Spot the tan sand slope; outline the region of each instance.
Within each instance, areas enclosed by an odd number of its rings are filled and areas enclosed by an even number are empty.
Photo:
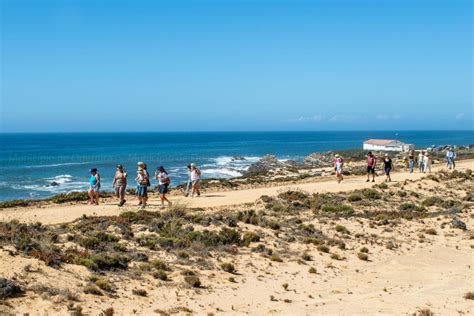
[[[284,190],[298,188],[310,193],[323,192],[338,192],[371,187],[375,183],[369,182],[365,182],[366,176],[348,176],[342,183],[338,184],[333,177],[326,177],[317,182],[296,184],[273,187],[232,191],[216,192],[205,194],[198,198],[172,197],[171,201],[190,207],[218,207],[235,205],[255,202],[260,196],[265,195],[273,196]],[[0,211],[0,221],[9,221],[15,219],[25,222],[41,222],[44,224],[54,224],[70,222],[80,217],[84,214],[88,216],[101,215],[106,216],[117,215],[124,211],[137,211],[136,200],[134,196],[128,196],[128,203],[122,208],[117,207],[116,201],[104,203],[98,206],[91,206],[84,203],[78,203],[70,205],[55,205],[45,206],[40,208],[34,207],[7,209]],[[427,175],[416,172],[412,174],[401,172],[392,172],[392,184],[406,180],[417,180]],[[474,160],[465,160],[457,162],[457,170],[474,169]],[[159,210],[159,201],[155,198],[149,200],[150,204],[147,210]],[[445,164],[437,166],[433,166],[433,172],[438,170],[445,169]],[[380,176],[376,178],[376,183],[381,183],[385,177]]]

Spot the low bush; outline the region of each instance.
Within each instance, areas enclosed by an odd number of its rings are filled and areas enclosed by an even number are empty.
[[[186,277],[185,275],[184,281],[192,287],[197,288],[199,288],[201,286],[201,282],[199,278],[196,276],[191,275],[187,275]]]
[[[234,273],[235,271],[235,266],[231,263],[222,263],[220,266],[222,270],[224,270],[226,272],[230,273]]]

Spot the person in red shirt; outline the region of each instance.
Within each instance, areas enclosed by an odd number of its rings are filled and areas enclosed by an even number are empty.
[[[375,182],[375,173],[376,159],[372,152],[369,152],[367,158],[367,178],[366,182],[369,182],[370,180],[370,174],[372,174],[372,182]]]

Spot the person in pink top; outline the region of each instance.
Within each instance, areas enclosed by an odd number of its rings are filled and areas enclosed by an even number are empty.
[[[343,179],[343,161],[342,156],[341,158],[339,154],[336,154],[334,160],[333,159],[333,164],[336,174],[336,178],[339,184]]]
[[[373,152],[369,152],[367,158],[367,178],[366,182],[369,182],[370,180],[370,174],[372,174],[372,182],[375,182],[375,175],[376,157],[371,153]]]

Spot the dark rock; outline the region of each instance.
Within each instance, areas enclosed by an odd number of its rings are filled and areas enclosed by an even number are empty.
[[[323,153],[313,153],[308,156],[304,158],[304,163],[309,166],[314,167],[324,167],[332,165],[332,162],[334,158],[334,153],[330,151],[329,152]]]
[[[264,175],[273,170],[280,168],[284,168],[286,165],[278,160],[275,156],[271,155],[267,155],[263,157],[258,161],[250,166],[244,175],[246,176],[259,175]]]
[[[60,183],[53,181],[52,181],[49,186],[60,186]]]
[[[25,292],[22,288],[12,281],[4,278],[0,278],[0,300],[2,300],[11,297],[16,297],[20,296]]]
[[[453,228],[457,228],[462,230],[466,230],[467,228],[466,224],[462,221],[457,219],[454,219],[451,224]]]
[[[233,156],[232,159],[232,161],[245,161],[246,159],[244,157],[240,156]]]

